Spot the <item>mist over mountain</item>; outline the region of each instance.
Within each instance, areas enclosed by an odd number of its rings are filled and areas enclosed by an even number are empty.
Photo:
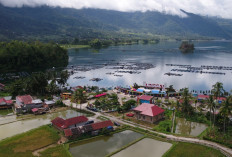
[[[31,7],[11,8],[0,5],[0,40],[15,39],[23,39],[27,40],[29,39],[57,40],[65,38],[110,38],[133,37],[146,37],[163,36],[184,38],[189,37],[195,38],[200,37],[205,37],[229,39],[232,39],[232,20],[221,19],[219,18],[205,17],[180,10],[188,17],[182,17],[173,15],[169,15],[154,11],[140,12],[124,12],[99,9],[78,9],[54,7],[43,6],[39,7]]]

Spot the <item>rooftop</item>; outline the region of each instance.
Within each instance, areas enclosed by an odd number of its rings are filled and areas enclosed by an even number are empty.
[[[156,116],[164,112],[165,111],[161,108],[155,105],[146,103],[144,103],[140,105],[133,110],[142,112],[139,114],[141,114],[154,117],[155,116]]]
[[[96,123],[91,124],[91,125],[93,129],[93,130],[97,130],[108,127],[109,126],[113,126],[113,124],[109,119],[108,121],[104,121]]]
[[[146,100],[150,101],[153,97],[151,96],[143,95],[138,98],[142,100]]]
[[[17,95],[16,100],[18,100],[25,105],[27,104],[31,104],[33,99],[32,98],[30,95],[25,95],[23,96],[18,96]]]
[[[72,125],[85,122],[88,121],[88,118],[84,116],[77,116],[79,117],[75,117],[68,119],[65,120],[59,117],[58,117],[51,121],[53,124],[60,128],[64,128],[63,129],[67,128]]]

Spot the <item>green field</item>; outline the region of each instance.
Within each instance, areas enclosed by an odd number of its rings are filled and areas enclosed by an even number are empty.
[[[182,143],[182,142],[173,146],[170,151],[169,151],[162,157],[226,157],[218,150],[216,150],[212,148],[196,144],[188,143]]]
[[[13,112],[11,108],[10,109],[6,109],[0,110],[0,116],[4,116],[8,114]]]
[[[41,154],[41,157],[71,157],[71,155],[68,150],[67,145],[63,146],[64,145],[58,145],[58,146],[51,148],[49,148],[39,154]]]
[[[30,131],[17,135],[13,137],[8,138],[2,141],[0,141],[0,156],[3,157],[7,156],[8,157],[29,157],[33,156],[32,153],[34,151],[41,148],[57,142],[59,139],[60,138],[56,130],[55,130],[51,127],[46,125]]]

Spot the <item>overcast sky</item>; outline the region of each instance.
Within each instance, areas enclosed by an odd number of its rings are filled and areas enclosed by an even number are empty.
[[[218,16],[220,17],[232,19],[232,0],[0,0],[3,5],[11,7],[21,7],[24,5],[35,7],[35,6],[46,5],[56,7],[56,6],[63,7],[69,7],[78,9],[85,8],[92,8],[107,9],[121,11],[129,11],[127,12],[136,11],[154,11],[154,10],[167,13],[181,16],[185,16],[180,10],[180,9],[197,14],[213,16]]]

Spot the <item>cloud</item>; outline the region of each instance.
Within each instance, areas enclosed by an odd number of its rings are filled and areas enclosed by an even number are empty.
[[[76,9],[89,8],[93,8],[113,10],[126,12],[143,11],[141,12],[150,11],[156,11],[163,12],[167,14],[177,15],[182,17],[186,16],[180,9],[197,14],[209,16],[216,16],[224,18],[232,19],[232,0],[0,0],[0,3],[5,6],[12,7],[18,7],[27,6],[34,7],[43,5],[47,5],[53,7],[76,8]]]

